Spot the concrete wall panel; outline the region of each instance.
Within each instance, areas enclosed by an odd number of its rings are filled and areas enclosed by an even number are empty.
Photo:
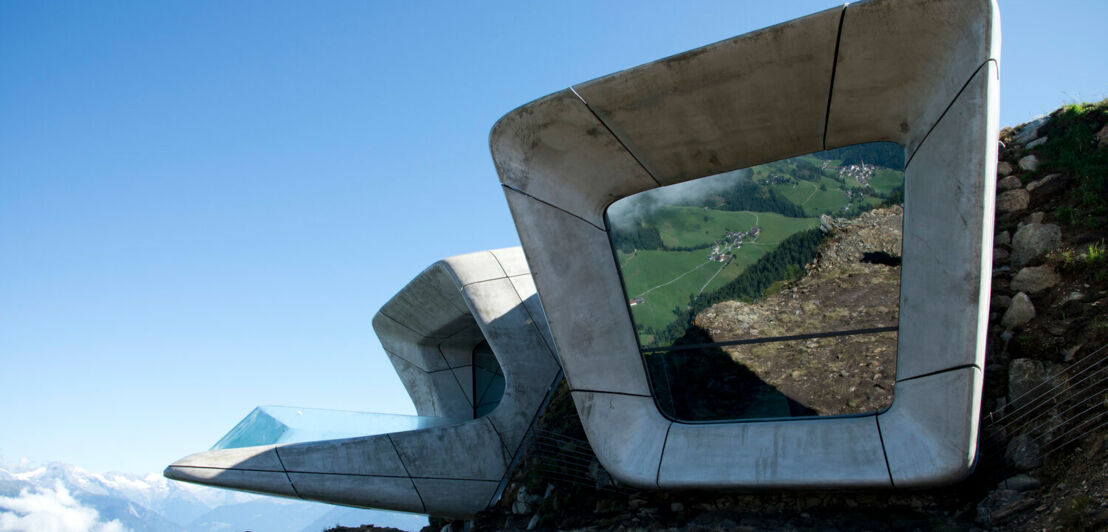
[[[282,445],[276,450],[287,472],[306,472],[319,473],[394,476],[406,476],[406,472],[391,442],[385,434],[367,437]]]
[[[490,251],[481,251],[455,256],[444,259],[439,262],[456,281],[454,288],[456,292],[460,287],[473,283],[504,277],[507,275],[494,254]],[[505,248],[509,250],[513,248]]]
[[[301,498],[334,504],[371,508],[387,508],[392,510],[417,513],[423,513],[427,511],[411,479],[405,476],[397,477],[387,477],[302,473],[289,473],[289,477]]]
[[[673,423],[660,415],[653,403],[653,397],[605,393],[574,391],[572,395],[590,443],[598,458],[608,472],[623,482],[644,489],[658,489],[657,475],[667,435]]]
[[[828,119],[827,148],[881,140],[896,141],[912,153],[948,105],[980,66],[990,59],[999,59],[999,24],[995,2],[987,0],[936,1],[932,0],[862,2],[848,5],[843,22],[834,87]]]
[[[903,324],[898,339],[897,379],[905,379],[968,364],[983,367],[991,277],[996,151],[996,113],[981,113],[992,95],[995,103],[996,66],[991,62],[977,73],[909,163],[905,173],[905,211],[900,319]]]
[[[169,479],[225,488],[293,498],[297,496],[284,472],[263,471],[239,469],[222,469],[216,468],[183,466],[174,464],[168,467],[163,474]]]
[[[487,419],[482,418],[454,426],[438,427],[416,431],[396,433],[390,435],[403,462],[412,477],[456,478],[500,481],[506,469],[508,460],[504,455],[502,444],[497,434]]]
[[[733,423],[719,425],[674,423],[666,442],[658,483],[661,488],[724,488],[739,485],[782,488],[820,487],[825,488],[870,488],[891,486],[877,425],[873,416],[797,421]]]
[[[502,183],[539,200],[554,205],[599,227],[604,227],[603,212],[609,204],[622,197],[658,185],[571,90],[563,90],[527,105],[501,118],[493,127],[490,137],[490,147]]]
[[[822,150],[826,104],[835,56],[835,47],[842,6],[573,86],[575,90],[659,182],[669,184]]]
[[[506,187],[505,192],[522,242],[531,250],[527,257],[567,378],[572,389],[618,392],[649,396],[651,392],[644,372],[631,320],[607,234],[582,220]]]
[[[417,478],[412,480],[421,496],[441,514],[464,518],[471,517],[491,501],[496,492],[498,486],[498,482],[449,479],[427,479]],[[478,505],[474,501],[484,501]]]

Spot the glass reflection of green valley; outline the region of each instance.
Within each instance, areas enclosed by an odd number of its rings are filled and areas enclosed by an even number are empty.
[[[788,417],[858,413],[884,408],[891,402],[898,306],[904,151],[893,143],[870,143],[806,155],[643,192],[617,201],[607,211],[610,233],[630,310],[660,408],[673,418],[688,420]]]

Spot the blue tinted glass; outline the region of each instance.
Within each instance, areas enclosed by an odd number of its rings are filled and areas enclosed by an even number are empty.
[[[213,450],[284,443],[295,443],[366,436],[414,430],[459,423],[465,420],[449,418],[427,417],[274,406],[265,406],[256,408],[213,446]]]

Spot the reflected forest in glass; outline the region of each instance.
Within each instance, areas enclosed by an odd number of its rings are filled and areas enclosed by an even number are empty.
[[[691,421],[853,414],[875,411],[891,405],[895,370],[896,328],[898,316],[903,190],[903,148],[893,143],[869,143],[802,156],[643,192],[617,201],[607,211],[610,234],[635,327],[660,408],[672,418]]]

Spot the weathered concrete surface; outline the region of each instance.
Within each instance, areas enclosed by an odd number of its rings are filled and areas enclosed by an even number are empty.
[[[695,439],[657,459],[658,433],[679,426],[664,418],[654,404],[603,219],[606,207],[617,199],[641,191],[722,171],[823,149],[879,140],[897,142],[906,149],[906,205],[897,396],[879,424],[888,450],[898,457],[892,483],[898,487],[956,481],[972,464],[976,426],[966,420],[975,415],[982,382],[973,376],[984,360],[995,198],[999,24],[995,1],[981,0],[874,1],[838,8],[575,86],[596,117],[562,91],[508,113],[492,130],[490,144],[566,376],[593,447],[604,466],[619,479],[641,487],[656,481],[660,464],[696,464],[696,453],[712,455],[717,470],[700,485],[712,487],[876,485],[872,469],[840,471],[835,478],[791,466],[796,453],[770,453],[776,427],[754,422],[740,431],[752,449],[717,435],[735,433],[735,423],[717,423],[690,430]],[[827,438],[827,454],[858,465],[872,459],[881,439],[859,440],[843,427],[841,437]],[[788,421],[798,434],[840,431],[822,420]],[[956,400],[941,406],[911,390],[936,385]],[[744,458],[748,453],[764,459],[753,474]],[[889,431],[904,433],[892,439],[903,448],[891,449]],[[965,378],[939,377],[961,371]],[[697,484],[692,476],[674,482]]]

